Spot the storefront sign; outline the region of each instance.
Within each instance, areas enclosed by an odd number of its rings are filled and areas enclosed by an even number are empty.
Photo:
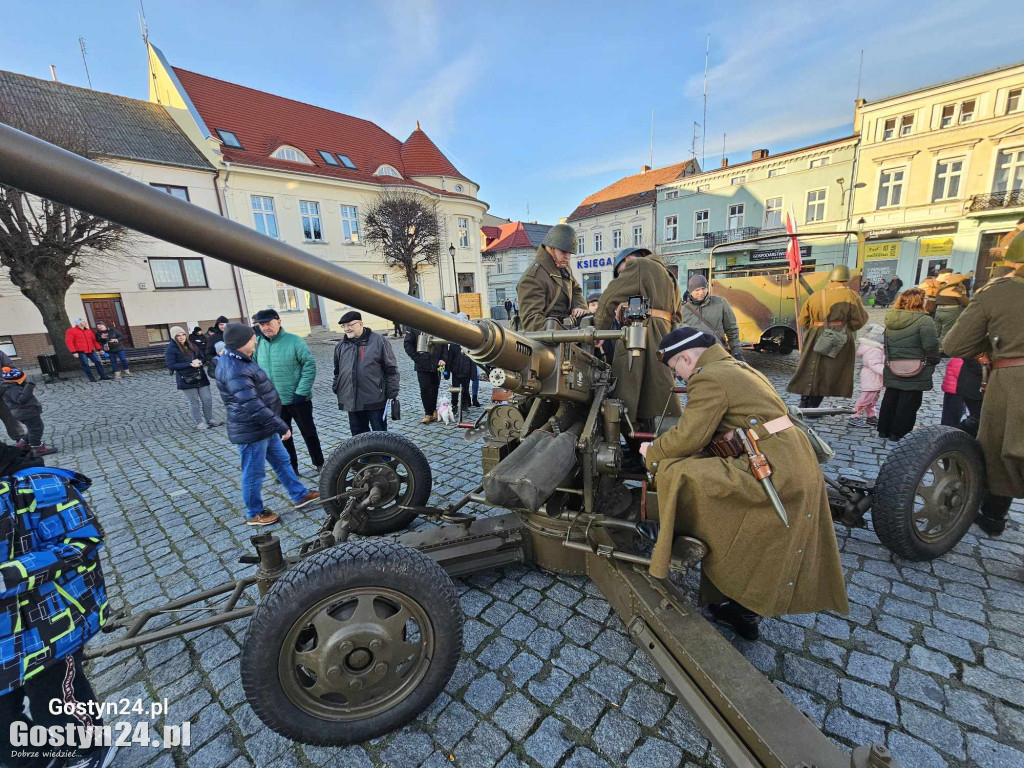
[[[786,259],[786,247],[780,247],[755,251],[750,254],[750,262],[756,262],[778,261]],[[801,261],[806,261],[810,256],[812,247],[808,245],[800,247],[800,251]]]
[[[884,228],[869,229],[865,233],[865,239],[870,240],[883,240],[944,234],[952,234],[957,232],[958,225],[955,221],[950,223],[932,224]]]
[[[614,263],[613,257],[596,257],[592,258],[581,258],[576,260],[576,267],[578,270],[595,269],[606,267],[612,267]]]
[[[467,314],[470,319],[478,319],[483,317],[481,303],[481,294],[477,293],[458,293],[458,302],[459,310]]]
[[[919,257],[947,256],[952,254],[953,244],[953,238],[939,238],[921,239],[920,246]]]
[[[869,282],[876,286],[887,283],[896,272],[897,262],[896,258],[889,260],[877,260],[864,263],[862,278],[862,283]]]
[[[864,257],[866,261],[898,258],[900,246],[900,241],[892,241],[890,242],[866,244]]]

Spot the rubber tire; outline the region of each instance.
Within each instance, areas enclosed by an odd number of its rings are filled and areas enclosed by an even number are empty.
[[[261,721],[277,733],[293,741],[320,746],[344,746],[367,741],[395,730],[414,719],[442,693],[460,659],[463,646],[463,615],[452,579],[434,560],[420,552],[387,539],[357,539],[319,552],[290,569],[267,593],[252,616],[243,645],[241,660],[241,680],[249,704]],[[291,628],[308,608],[338,592],[360,586],[386,587],[410,596],[424,609],[434,628],[436,654],[419,686],[393,709],[361,720],[337,722],[320,719],[300,709],[289,699],[279,681],[277,672],[280,647]]]
[[[933,425],[912,431],[897,443],[882,466],[876,480],[872,510],[872,519],[875,532],[882,544],[895,554],[910,561],[926,561],[938,558],[953,548],[967,532],[974,520],[981,503],[985,481],[985,468],[983,454],[977,441],[964,431],[953,427]],[[918,536],[911,514],[918,485],[925,471],[939,455],[951,451],[957,451],[965,455],[967,461],[973,464],[979,482],[961,517],[940,540],[929,543]]]
[[[337,475],[354,459],[364,454],[380,452],[393,454],[407,464],[415,479],[415,487],[413,495],[409,502],[410,506],[425,506],[430,498],[432,486],[432,472],[427,458],[415,443],[400,434],[386,432],[368,432],[350,438],[330,455],[321,470],[318,490],[322,498],[329,498],[337,494]],[[369,514],[365,524],[354,532],[363,535],[384,535],[405,529],[417,516],[416,511],[399,511],[382,518]],[[325,511],[341,511],[345,500],[324,503]]]

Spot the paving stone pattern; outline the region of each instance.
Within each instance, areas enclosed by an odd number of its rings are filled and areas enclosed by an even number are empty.
[[[101,698],[170,699],[169,724],[191,720],[192,745],[163,752],[136,747],[120,752],[115,766],[252,766],[502,766],[653,768],[720,765],[720,759],[591,582],[583,578],[557,576],[526,567],[513,567],[456,581],[466,616],[464,655],[446,691],[417,721],[393,734],[343,750],[292,745],[262,725],[243,698],[238,661],[246,629],[244,621],[91,662],[91,677]],[[1018,501],[1005,536],[991,540],[974,527],[952,553],[933,563],[906,562],[889,554],[869,529],[836,528],[851,601],[850,615],[800,615],[762,622],[763,638],[754,644],[732,637],[735,645],[841,747],[883,739],[907,768],[926,766],[1024,767],[1024,510]],[[106,529],[105,570],[113,605],[138,611],[250,571],[236,559],[249,551],[250,528],[243,524],[237,453],[221,428],[198,432],[191,424],[184,399],[164,370],[150,370],[124,381],[90,385],[77,375],[40,389],[49,440],[61,447],[56,463],[92,476],[91,500]],[[402,369],[404,420],[391,427],[415,440],[432,460],[435,502],[471,488],[478,482],[479,444],[466,442],[454,427],[419,424],[419,398],[410,362],[396,345]],[[866,428],[848,428],[843,417],[829,417],[817,424],[838,453],[828,472],[846,466],[873,478],[888,448]],[[336,409],[330,386],[332,339],[321,335],[311,342],[320,370],[314,391],[315,417],[326,450],[348,438],[347,418]],[[290,552],[319,526],[318,512],[296,513],[270,478],[264,488],[268,508],[284,513],[276,532]],[[796,361],[752,354],[752,361],[783,391]],[[941,392],[927,392],[919,423],[938,423]],[[698,579],[691,573],[681,584],[692,594]]]

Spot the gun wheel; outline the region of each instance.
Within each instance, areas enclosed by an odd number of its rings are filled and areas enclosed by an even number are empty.
[[[301,562],[274,584],[254,613],[245,640],[241,663],[242,683],[251,708],[270,729],[294,741],[323,746],[339,746],[366,741],[396,729],[415,718],[437,697],[449,680],[461,655],[463,618],[452,580],[435,561],[419,552],[388,540],[368,539],[331,547]]]
[[[354,532],[364,535],[382,535],[405,529],[418,514],[404,507],[425,507],[431,494],[432,475],[428,460],[415,443],[400,435],[387,432],[369,432],[351,438],[329,456],[320,474],[319,491],[322,498],[330,498],[354,487],[375,485],[383,491],[381,501],[366,510],[366,522]],[[340,512],[345,502],[341,499],[325,503],[324,507],[327,512]]]
[[[977,515],[983,495],[984,461],[979,445],[967,432],[952,427],[930,426],[910,433],[898,442],[883,465],[876,481],[872,517],[875,531],[882,543],[894,553],[906,559],[918,561],[935,559],[952,549],[967,531]]]

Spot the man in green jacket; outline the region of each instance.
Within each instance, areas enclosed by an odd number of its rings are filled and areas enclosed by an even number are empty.
[[[319,438],[314,421],[311,393],[316,374],[315,361],[307,345],[300,337],[283,330],[278,311],[267,308],[259,311],[253,318],[254,323],[258,324],[263,335],[256,348],[253,359],[265,371],[279,393],[282,405],[281,417],[290,429],[294,420],[301,433],[317,474],[322,469],[324,458]],[[298,473],[298,460],[292,436],[282,442],[289,455],[293,469]]]

